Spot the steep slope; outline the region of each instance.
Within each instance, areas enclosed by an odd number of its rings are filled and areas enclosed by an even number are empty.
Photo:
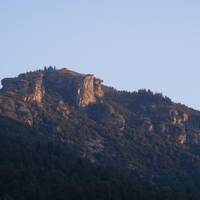
[[[108,164],[95,165],[88,161],[80,158],[78,150],[79,150],[79,146],[67,145],[54,138],[48,137],[48,133],[43,131],[42,133],[7,118],[0,118],[0,176],[0,199],[19,200],[63,200],[68,199],[72,200],[109,199],[113,200],[120,199],[140,199],[144,200],[153,199],[166,199],[174,196],[171,192],[167,193],[167,191],[161,188],[156,188],[142,180],[133,173],[125,170],[114,165]],[[175,196],[184,196],[179,193],[178,192]]]
[[[200,136],[200,112],[194,110],[180,104],[173,103],[170,99],[159,94],[155,94],[150,91],[142,90],[135,92],[118,91],[114,89],[102,85],[102,81],[89,74],[85,75],[74,72],[67,69],[62,69],[58,70],[50,67],[38,71],[22,74],[15,78],[3,79],[2,82],[3,87],[0,92],[0,106],[1,132],[7,134],[12,134],[13,144],[15,140],[15,134],[19,130],[10,128],[16,127],[15,122],[20,126],[28,126],[23,131],[18,142],[30,137],[30,141],[35,140],[43,142],[47,139],[56,144],[58,148],[71,148],[73,152],[76,152],[76,159],[80,159],[87,163],[87,167],[91,168],[98,180],[102,178],[103,174],[107,173],[113,176],[111,171],[117,171],[120,169],[120,179],[116,174],[115,176],[121,188],[123,184],[119,180],[124,176],[127,182],[127,185],[131,184],[132,189],[136,188],[135,184],[142,185],[134,194],[129,191],[130,195],[125,197],[118,195],[120,199],[140,199],[136,194],[140,193],[141,200],[151,196],[152,199],[190,199],[198,199],[200,183],[200,150],[199,146]],[[6,141],[10,139],[5,135],[0,146],[7,148]],[[54,162],[59,162],[59,158],[53,158],[52,161],[48,161],[50,166]],[[100,171],[101,167],[106,169],[100,176],[97,170],[96,166]],[[117,199],[113,195],[98,199]],[[86,172],[75,167],[79,175]],[[110,189],[117,191],[118,186],[114,186]],[[14,159],[20,162],[20,155]],[[146,195],[141,196],[143,188]],[[132,176],[133,182],[126,177]],[[63,176],[67,176],[68,172],[64,172]],[[108,184],[111,184],[112,180],[108,179]],[[90,198],[87,195],[87,199],[94,199],[94,196]],[[9,122],[11,127],[9,127],[5,117]],[[33,156],[33,160],[36,153],[34,149]],[[69,156],[67,160],[75,159]],[[43,168],[44,162],[38,168]],[[60,164],[57,168],[63,170]],[[6,161],[6,156],[1,159]],[[152,189],[144,189],[149,186]],[[98,185],[98,181],[93,183]],[[30,131],[34,133],[31,136]],[[32,162],[32,159],[26,162]],[[33,148],[37,148],[29,144]]]

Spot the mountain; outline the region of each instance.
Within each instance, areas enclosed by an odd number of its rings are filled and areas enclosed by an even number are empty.
[[[154,93],[149,90],[140,90],[136,92],[119,91],[111,87],[103,85],[103,81],[90,74],[82,74],[66,69],[58,69],[51,67],[41,70],[25,73],[13,78],[6,78],[2,80],[2,87],[0,94],[0,199],[8,200],[43,199],[88,199],[129,199],[133,200],[162,199],[199,199],[200,175],[200,112],[181,104],[174,103],[168,98],[158,93]]]

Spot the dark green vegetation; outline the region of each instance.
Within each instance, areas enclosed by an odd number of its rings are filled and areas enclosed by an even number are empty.
[[[158,187],[149,183],[134,173],[123,168],[113,163],[103,163],[95,165],[88,161],[79,157],[78,147],[67,146],[54,138],[53,140],[43,133],[42,134],[20,124],[5,118],[0,118],[0,125],[0,198],[5,200],[48,199],[53,199],[57,200],[68,199],[72,200],[81,199],[87,200],[92,199],[138,199],[190,199],[191,195],[191,180],[185,180],[187,184],[183,183],[184,187],[179,190],[168,187]],[[171,158],[165,161],[171,164]],[[169,184],[165,179],[162,184]],[[179,155],[183,160],[185,156]],[[170,175],[165,174],[171,179]],[[173,180],[170,184],[174,185]],[[145,154],[146,149],[143,150]],[[175,157],[178,155],[172,155]]]
[[[46,91],[41,103],[21,101],[14,92],[2,93],[3,97],[0,97],[0,109],[4,111],[0,118],[0,200],[90,200],[191,200],[198,200],[200,195],[200,113],[185,106],[173,103],[170,99],[160,94],[155,94],[150,91],[142,90],[132,93],[124,91],[120,91],[104,86],[104,95],[101,99],[82,107],[78,106],[70,98],[70,103],[62,97],[61,92],[65,95],[62,85],[56,85],[55,88],[51,87],[52,82],[57,80],[52,69],[50,74],[53,78],[49,81],[49,74],[44,87]],[[32,112],[35,117],[32,126],[25,125],[17,120],[31,118]],[[9,100],[17,111],[8,107]],[[16,120],[12,120],[12,116],[16,116]],[[6,117],[4,113],[11,116]],[[26,110],[30,107],[30,112]],[[75,85],[73,84],[75,94]]]

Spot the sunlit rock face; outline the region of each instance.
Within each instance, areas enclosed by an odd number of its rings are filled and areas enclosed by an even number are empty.
[[[173,103],[165,103],[161,104],[156,101],[152,103],[152,98],[158,98],[148,93],[142,97],[140,93],[136,94],[127,93],[111,90],[107,86],[103,86],[103,81],[90,74],[83,74],[72,71],[65,68],[58,70],[52,67],[41,70],[21,74],[17,77],[11,78],[6,78],[2,80],[2,88],[0,91],[0,116],[4,116],[23,123],[32,127],[38,124],[43,124],[47,123],[53,129],[60,134],[64,133],[61,124],[65,124],[67,120],[71,120],[71,116],[76,112],[94,122],[109,127],[114,128],[119,137],[125,135],[129,126],[134,127],[135,132],[141,131],[150,135],[155,134],[161,134],[181,145],[194,144],[200,145],[200,114],[196,111],[190,109]],[[111,102],[116,98],[116,103]],[[130,104],[130,109],[125,106]],[[146,100],[149,99],[150,103]],[[139,97],[140,101],[137,100]]]
[[[6,78],[2,80],[2,91],[5,93],[21,98],[23,98],[23,100],[29,102],[34,101],[38,103],[41,103],[43,98],[45,94],[45,90],[43,84],[43,73],[41,72],[34,72],[32,73],[22,74],[20,75],[16,78]]]
[[[45,93],[45,89],[43,83],[43,74],[40,70],[36,72],[32,72],[25,74],[20,74],[18,77],[14,78],[6,78],[2,80],[2,88],[0,98],[0,114],[3,116],[11,118],[17,121],[22,122],[27,125],[29,126],[33,126],[34,120],[34,118],[36,115],[35,111],[32,111],[31,106],[30,106],[32,103],[41,104],[43,100]]]
[[[72,105],[83,107],[87,106],[91,104],[95,103],[103,97],[104,93],[102,87],[102,81],[98,79],[93,75],[88,74],[88,75],[81,74],[65,69],[61,69],[63,70],[52,71],[48,71],[48,69],[45,73],[45,88],[51,91],[49,92],[55,93],[62,98],[64,98],[66,102]]]
[[[86,106],[90,104],[95,103],[97,102],[97,98],[99,98],[103,96],[103,91],[101,86],[101,82],[92,75],[87,75],[80,79],[80,83],[77,87],[77,105],[82,106]]]
[[[83,107],[100,102],[104,94],[102,87],[102,81],[98,79],[93,75],[86,75],[78,73],[65,69],[57,70],[51,67],[40,70],[32,72],[21,74],[17,77],[11,78],[6,78],[2,80],[2,88],[0,91],[0,114],[24,123],[30,126],[32,126],[36,117],[38,117],[38,113],[35,114],[35,109],[39,113],[46,105],[44,99],[50,97],[54,101],[59,102],[63,102],[50,106],[56,108],[55,110],[65,117],[67,120],[69,110],[65,109],[70,106]],[[40,108],[39,111],[36,106]]]
[[[177,125],[183,126],[185,122],[186,123],[188,121],[189,117],[187,113],[183,112],[179,112],[176,110],[170,110],[169,113],[172,124]]]
[[[20,75],[16,78],[7,78],[2,80],[2,84],[4,93],[16,95],[20,95],[23,100],[29,102],[34,101],[41,104],[46,91],[52,91],[56,94],[59,94],[61,98],[64,98],[67,102],[77,106],[86,106],[93,103],[96,103],[99,98],[103,97],[104,93],[102,87],[102,81],[98,79],[93,75],[85,75],[73,72],[69,70],[65,69],[59,70],[48,69],[44,71],[39,71]]]
[[[81,84],[77,85],[77,104],[80,106],[85,106],[90,104],[91,103],[95,103],[96,101],[96,99],[94,93],[94,77],[89,75],[84,77],[82,78],[84,79],[80,79],[80,83]]]
[[[44,80],[40,79],[35,82],[35,83],[33,95],[33,101],[35,101],[39,103],[41,103],[44,95],[45,93],[43,86],[43,81]]]

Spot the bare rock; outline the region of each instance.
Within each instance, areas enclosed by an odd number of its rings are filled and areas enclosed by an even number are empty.
[[[11,94],[14,96],[20,97],[23,100],[29,102],[34,101],[38,103],[41,103],[44,96],[45,92],[43,84],[43,73],[41,72],[34,72],[32,73],[22,74],[20,75],[16,78],[7,78],[2,80],[2,87],[3,85],[2,91],[5,93]]]
[[[17,100],[13,100],[13,99],[8,97],[4,97],[0,96],[0,115],[3,116],[8,117],[12,119],[23,123],[29,126],[32,126],[33,124],[33,118],[32,114],[30,110],[25,103]]]
[[[52,72],[47,71],[45,74],[45,86],[46,90],[51,90],[49,91],[55,94],[55,93],[62,98],[68,103],[76,106],[83,107],[87,106],[91,104],[96,103],[99,99],[103,97],[104,93],[102,87],[102,81],[98,79],[93,75],[87,74],[87,75],[76,73],[66,69],[61,69],[63,70],[59,70]]]
[[[77,88],[77,104],[80,106],[86,106],[93,103],[96,103],[97,99],[96,99],[97,97],[102,96],[101,85],[97,85],[98,81],[96,79],[93,75],[86,75],[86,76],[81,79],[80,78],[80,83]]]
[[[189,119],[189,115],[187,113],[175,110],[170,110],[169,112],[171,123],[174,125],[178,125],[183,126]]]
[[[38,118],[40,118],[42,110],[45,109],[45,97],[50,98],[55,102],[48,103],[53,109],[65,119],[68,119],[70,112],[69,106],[83,107],[100,102],[100,99],[104,96],[104,92],[102,88],[102,81],[96,78],[94,75],[88,74],[87,75],[74,72],[67,69],[56,70],[55,68],[49,67],[44,70],[40,70],[33,72],[29,72],[24,74],[20,74],[18,77],[10,78],[6,78],[2,80],[2,88],[0,92],[0,114],[22,122],[31,126],[34,124],[34,120],[37,121],[42,121]]]
[[[180,144],[185,144],[187,141],[187,134],[185,133],[181,133],[183,134],[178,135],[177,142]]]

